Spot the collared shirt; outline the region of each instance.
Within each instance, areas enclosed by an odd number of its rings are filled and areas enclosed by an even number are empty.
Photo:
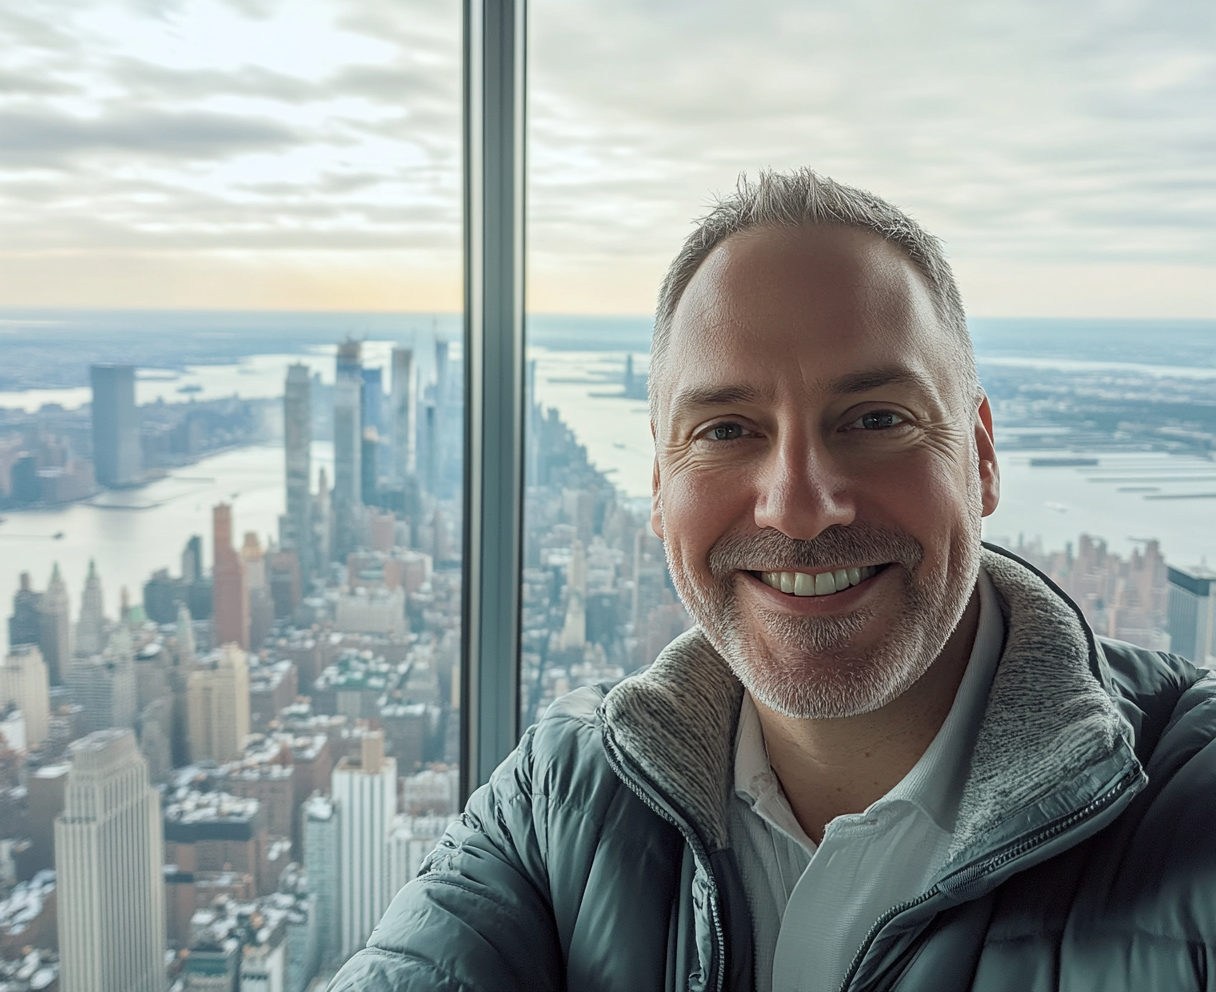
[[[919,761],[895,787],[861,813],[839,816],[828,823],[818,846],[802,830],[769,763],[756,707],[748,692],[744,693],[736,740],[734,801],[731,810],[730,836],[750,908],[754,935],[756,992],[836,992],[870,928],[887,911],[922,894],[945,861],[974,744],[1004,640],[1004,624],[990,578],[981,570],[979,579],[980,615],[973,649],[948,716]]]

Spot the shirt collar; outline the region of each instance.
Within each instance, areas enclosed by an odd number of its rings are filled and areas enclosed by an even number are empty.
[[[970,767],[971,754],[1004,642],[1005,629],[995,589],[985,571],[981,569],[977,582],[980,604],[979,618],[973,648],[950,711],[934,739],[913,768],[896,785],[865,812],[897,802],[908,802],[929,816],[943,831],[952,832],[960,796]],[[796,821],[768,760],[759,716],[750,693],[744,690],[736,738],[734,786],[737,795],[749,803],[758,814],[812,851],[816,848]]]

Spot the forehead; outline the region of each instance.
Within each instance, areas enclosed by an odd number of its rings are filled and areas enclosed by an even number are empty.
[[[902,250],[869,232],[834,226],[810,226],[798,228],[760,228],[733,235],[712,251],[691,279],[675,312],[669,337],[662,393],[669,397],[675,383],[705,385],[741,377],[760,379],[796,375],[809,382],[873,368],[901,365],[945,386],[953,377],[953,342],[938,319],[921,273]]]

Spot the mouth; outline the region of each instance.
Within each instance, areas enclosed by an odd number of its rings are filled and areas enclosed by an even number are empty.
[[[754,571],[750,573],[762,582],[776,590],[785,594],[803,598],[829,596],[859,584],[888,568],[888,564],[851,567],[819,572],[779,571]]]

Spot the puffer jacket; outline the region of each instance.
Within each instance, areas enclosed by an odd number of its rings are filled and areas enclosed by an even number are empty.
[[[879,919],[858,951],[841,989],[915,992],[1156,992],[1216,989],[1216,678],[1178,657],[1095,639],[1073,604],[1045,578],[998,549],[987,548],[982,561],[999,595],[1007,636],[962,795],[950,857],[928,890]],[[693,630],[677,639],[646,672],[611,687],[581,689],[556,702],[473,798],[414,880],[401,889],[365,948],[348,962],[330,987],[333,992],[532,992],[543,989],[600,992],[747,990],[752,984],[752,937],[745,898],[727,834],[735,729],[742,689],[703,635]]]

